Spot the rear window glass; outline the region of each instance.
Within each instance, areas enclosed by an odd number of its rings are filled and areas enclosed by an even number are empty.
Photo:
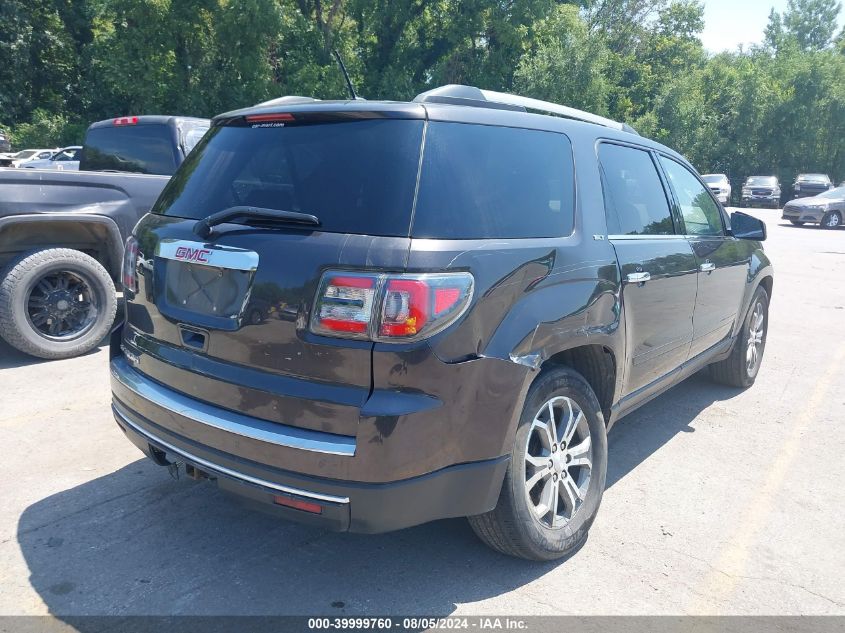
[[[318,216],[323,231],[394,236],[408,236],[424,122],[418,120],[370,119],[351,122],[337,122],[269,127],[226,126],[213,128],[193,150],[176,176],[168,184],[152,212],[161,214],[198,219],[233,206],[250,206],[308,213]]]
[[[573,230],[574,170],[570,141],[562,133],[458,123],[432,122],[428,128],[412,235],[419,238],[465,239],[551,237],[569,235]]]
[[[93,171],[116,171],[163,175],[172,175],[177,167],[174,152],[174,142],[170,128],[165,125],[141,125],[92,128],[86,136],[81,159],[83,169]]]

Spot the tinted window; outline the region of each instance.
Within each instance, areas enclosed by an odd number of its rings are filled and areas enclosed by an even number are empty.
[[[721,212],[709,192],[687,168],[671,159],[661,156],[660,159],[679,204],[684,222],[686,233],[690,235],[723,235]]]
[[[599,156],[602,173],[608,231],[612,235],[666,235],[675,233],[669,205],[658,172],[649,152],[632,148],[609,144],[601,144],[599,152]]]
[[[165,125],[141,125],[132,125],[94,128],[89,131],[85,139],[81,160],[83,169],[95,171],[109,170],[150,174],[169,175],[174,173],[176,166],[174,151],[174,142],[170,128]]]
[[[431,122],[427,131],[425,151],[412,233],[414,237],[456,239],[553,237],[569,235],[573,229],[574,171],[570,141],[566,136],[552,132],[458,123]]]
[[[153,212],[188,218],[201,218],[230,207],[243,205],[304,212],[318,216],[323,231],[396,236],[408,236],[423,128],[423,121],[372,119],[351,122],[261,127],[230,126],[213,128],[194,149],[163,192]]]
[[[799,175],[797,180],[802,181],[814,182],[821,183],[827,183],[831,182],[830,179],[827,175],[819,174],[803,174]]]

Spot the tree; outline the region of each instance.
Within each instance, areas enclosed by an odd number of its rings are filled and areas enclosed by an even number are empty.
[[[557,7],[552,14],[535,25],[535,35],[530,46],[521,57],[515,73],[515,87],[519,92],[532,97],[544,99],[603,114],[606,109],[607,85],[604,74],[608,52],[600,39],[590,37],[586,25],[579,17],[577,8],[565,5]]]
[[[837,26],[837,19],[842,8],[841,3],[834,0],[789,0],[787,9],[783,16],[783,25],[785,32],[794,37],[802,50],[821,50],[831,45]]]

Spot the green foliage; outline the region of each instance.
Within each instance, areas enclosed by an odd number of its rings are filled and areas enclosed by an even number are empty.
[[[534,97],[562,103],[601,114],[605,113],[608,89],[605,74],[608,50],[599,39],[590,37],[586,24],[580,19],[577,7],[563,5],[558,7],[549,16],[538,22],[530,46],[521,57],[514,77],[516,89],[520,92]]]
[[[785,31],[794,37],[800,47],[805,50],[820,50],[826,48],[832,43],[837,23],[837,18],[843,5],[835,0],[789,0],[787,10],[783,17],[783,26]]]
[[[70,122],[63,114],[53,114],[44,110],[38,109],[33,112],[32,121],[18,124],[9,129],[12,145],[17,148],[46,148],[59,147],[68,145],[81,144],[85,130],[85,125]]]
[[[790,0],[786,12],[771,12],[763,46],[709,57],[698,38],[703,28],[703,3],[693,0],[193,0],[3,0],[0,9],[0,117],[8,124],[15,146],[54,146],[78,142],[90,121],[128,114],[175,113],[205,117],[288,93],[331,99],[348,97],[346,85],[330,52],[339,50],[360,93],[370,99],[407,99],[438,84],[463,83],[553,100],[623,120],[690,157],[701,170],[729,173],[736,184],[749,173],[776,173],[787,183],[797,171],[823,171],[841,181],[845,172],[845,33],[834,31],[841,4],[836,0]]]

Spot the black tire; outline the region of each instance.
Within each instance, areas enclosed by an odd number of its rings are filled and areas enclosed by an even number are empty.
[[[841,227],[843,223],[843,219],[842,214],[838,211],[832,211],[824,215],[820,224],[822,229],[831,230],[837,229]]]
[[[585,379],[578,373],[568,368],[559,367],[541,373],[529,389],[515,436],[511,457],[497,505],[492,511],[468,518],[471,528],[485,544],[506,555],[532,560],[554,560],[572,553],[582,545],[599,508],[605,485],[607,462],[607,445],[605,421],[595,394]],[[542,517],[538,517],[526,486],[526,455],[535,417],[544,411],[545,404],[557,397],[570,400],[583,412],[591,443],[592,465],[589,478],[583,482],[583,499],[563,524],[553,527],[542,522]],[[583,472],[580,467],[573,477],[568,465],[564,469],[572,481]],[[579,444],[583,445],[583,432],[579,431]],[[562,472],[560,476],[560,486],[566,477]]]
[[[26,253],[12,261],[0,276],[0,335],[10,345],[27,354],[46,359],[60,359],[80,355],[94,348],[108,333],[115,318],[117,301],[114,284],[108,272],[92,257],[74,249],[56,248]],[[38,328],[33,319],[39,320],[44,315],[32,314],[33,294],[38,284],[45,281],[49,286],[54,278],[76,280],[66,293],[73,297],[70,303],[66,300],[61,305],[64,310],[77,308],[68,318],[80,321],[76,330],[64,321],[59,321],[55,335],[45,332],[56,319],[51,316]],[[55,291],[61,291],[60,282]]]
[[[768,327],[768,316],[769,296],[764,288],[758,287],[754,294],[741,328],[729,357],[725,360],[713,363],[709,366],[710,374],[713,380],[726,385],[739,388],[749,388],[755,381],[762,363],[766,342]],[[749,368],[748,352],[752,323],[758,304],[761,308],[763,317],[762,326],[762,335],[758,346],[758,358],[753,368]]]
[[[790,220],[791,223],[796,226],[802,226],[806,223],[802,221]]]

